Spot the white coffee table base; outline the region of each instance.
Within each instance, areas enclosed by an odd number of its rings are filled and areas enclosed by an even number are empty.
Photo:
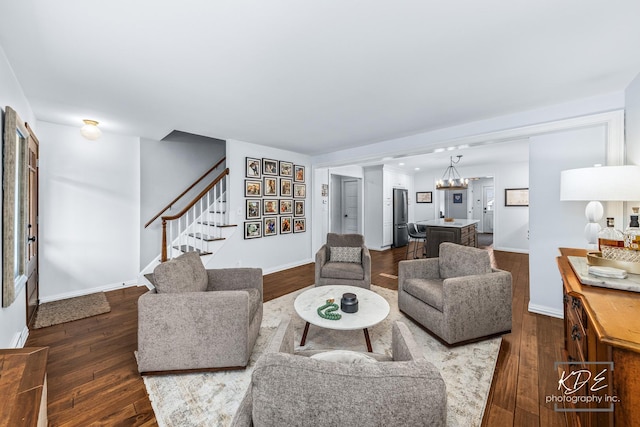
[[[339,330],[363,330],[368,351],[372,353],[372,348],[368,328],[378,324],[388,316],[390,309],[388,302],[381,296],[372,291],[358,287],[348,286],[331,285],[312,288],[300,294],[294,302],[294,307],[297,313],[306,322],[301,341],[300,346],[305,346],[310,324],[328,329]],[[358,313],[345,313],[340,310],[338,311],[343,317],[339,320],[331,320],[320,317],[317,313],[317,308],[324,304],[327,299],[333,298],[339,306],[343,293],[355,293],[358,299]]]

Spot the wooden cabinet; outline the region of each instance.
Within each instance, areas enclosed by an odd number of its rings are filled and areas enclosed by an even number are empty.
[[[632,292],[585,285],[581,284],[574,272],[567,256],[585,256],[585,250],[560,248],[561,256],[557,260],[563,282],[564,294],[564,331],[565,340],[563,354],[569,370],[580,370],[591,371],[592,375],[608,368],[602,376],[605,387],[599,390],[591,390],[587,387],[582,387],[575,395],[580,396],[590,395],[602,397],[602,402],[611,402],[608,406],[613,405],[613,412],[593,411],[603,407],[602,403],[577,404],[564,403],[569,426],[635,426],[640,420],[640,294]],[[575,409],[589,409],[589,411],[575,411]]]
[[[477,237],[476,224],[470,224],[462,227],[458,227],[431,225],[426,225],[426,240],[425,244],[426,248],[426,256],[429,258],[439,256],[439,245],[443,242],[451,242],[467,246],[477,247]]]

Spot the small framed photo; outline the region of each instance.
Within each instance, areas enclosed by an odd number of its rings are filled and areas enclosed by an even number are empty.
[[[262,181],[250,180],[245,180],[245,197],[261,197],[262,195]]]
[[[301,182],[301,183],[305,182],[305,167],[301,165],[294,165],[294,182]]]
[[[292,214],[293,212],[293,201],[289,199],[281,199],[279,202],[279,213],[282,214]]]
[[[505,189],[505,206],[529,206],[529,188],[514,188],[512,189]]]
[[[244,223],[244,238],[247,239],[259,238],[262,237],[262,221],[250,221]]]
[[[291,162],[281,161],[279,163],[279,175],[285,177],[293,177],[293,165]]]
[[[246,157],[246,163],[245,176],[248,178],[261,178],[261,160],[253,158]]]
[[[294,216],[297,217],[304,217],[305,215],[305,201],[303,200],[294,200]]]
[[[263,158],[262,161],[262,171],[263,175],[278,175],[278,161],[276,160]]]
[[[266,177],[266,175],[263,179],[264,186],[263,191],[263,195],[266,196],[278,196],[278,178],[272,177]]]
[[[292,180],[288,178],[280,178],[280,196],[285,197],[292,197]]]
[[[264,221],[264,231],[263,233],[265,237],[277,235],[278,227],[277,221],[278,221],[277,217],[265,217],[263,221]]]
[[[430,191],[426,192],[416,192],[416,203],[432,203],[432,193],[433,192]]]
[[[306,198],[306,184],[294,184],[294,193],[293,197],[296,198]]]
[[[261,218],[260,211],[261,213],[261,200],[257,199],[246,199],[246,219],[248,220],[253,219],[257,219]]]
[[[306,230],[306,219],[304,218],[294,218],[293,221],[293,231],[294,233],[305,232]]]
[[[292,217],[290,216],[283,216],[281,217],[280,218],[280,234],[285,234],[292,233]]]
[[[463,201],[463,193],[454,193],[453,196],[453,203],[456,204],[461,204]]]
[[[277,199],[264,199],[262,200],[263,204],[263,215],[267,216],[268,215],[277,215],[279,211],[279,203]]]

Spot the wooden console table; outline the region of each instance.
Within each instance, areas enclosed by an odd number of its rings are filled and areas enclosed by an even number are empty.
[[[439,247],[441,242],[450,242],[468,246],[477,247],[477,236],[476,225],[479,221],[478,220],[456,219],[452,222],[447,222],[442,219],[437,219],[419,223],[419,225],[425,226],[426,230],[425,251],[428,258],[439,257]]]
[[[586,366],[586,362],[613,362],[613,370],[607,372],[607,394],[618,397],[619,401],[613,404],[614,412],[566,412],[569,425],[586,426],[633,426],[640,422],[640,293],[605,288],[581,284],[571,266],[567,256],[585,256],[587,251],[580,249],[559,248],[561,255],[557,260],[564,287],[564,315],[565,345],[563,351],[566,362],[573,362],[577,367]]]
[[[31,348],[6,349],[0,350],[0,427],[47,426],[48,422],[47,415],[47,391],[46,368],[48,352],[48,347],[33,347]]]

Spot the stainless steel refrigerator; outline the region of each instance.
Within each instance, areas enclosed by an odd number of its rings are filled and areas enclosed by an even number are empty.
[[[408,191],[405,189],[393,189],[393,247],[401,247],[408,244],[408,230],[407,226],[408,218]]]

